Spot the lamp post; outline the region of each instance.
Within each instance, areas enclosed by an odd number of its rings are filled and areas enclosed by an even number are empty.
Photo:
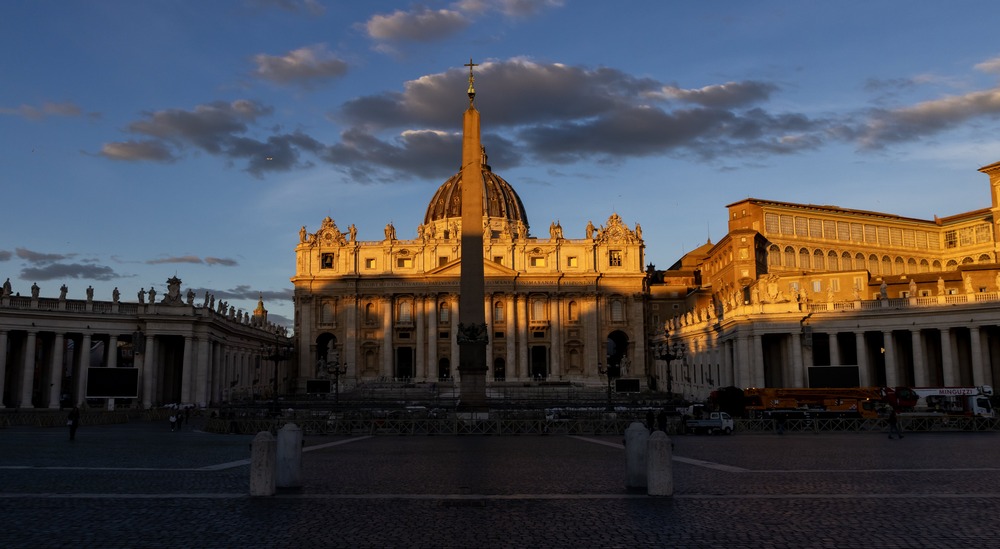
[[[620,376],[620,366],[616,365],[609,365],[605,368],[598,364],[598,371],[600,375],[607,375],[607,400],[606,411],[613,411],[612,400],[612,381]]]
[[[339,357],[335,352],[332,360],[319,359],[318,364],[320,371],[325,373],[333,378],[335,391],[335,405],[339,405],[339,378],[347,373],[347,366],[339,364]]]
[[[665,360],[667,368],[667,393],[672,396],[673,389],[672,382],[671,361],[684,358],[686,349],[684,343],[676,341],[671,345],[665,342],[657,343],[653,349],[656,357],[661,360]]]
[[[273,416],[279,415],[278,394],[278,369],[279,362],[287,360],[292,356],[294,349],[290,342],[279,334],[275,334],[275,342],[272,344],[261,344],[260,349],[260,353],[263,358],[273,361],[274,365],[272,403],[273,401]]]

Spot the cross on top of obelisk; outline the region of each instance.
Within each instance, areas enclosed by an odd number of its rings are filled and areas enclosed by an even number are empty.
[[[469,86],[467,91],[470,101],[470,105],[473,101],[475,96],[474,82],[473,67],[480,65],[475,63],[474,63],[471,57],[469,62],[463,66],[469,67]]]

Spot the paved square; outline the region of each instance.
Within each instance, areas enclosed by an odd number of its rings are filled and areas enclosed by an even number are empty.
[[[888,440],[885,435],[853,433],[674,437],[675,496],[656,498],[625,490],[623,437],[526,436],[522,437],[452,436],[307,437],[303,463],[304,487],[269,498],[249,497],[249,436],[208,434],[192,428],[176,434],[157,422],[82,427],[73,443],[64,429],[9,428],[0,431],[0,548],[73,547],[755,547],[995,547],[1000,518],[1000,436],[996,433],[909,433],[904,440]]]

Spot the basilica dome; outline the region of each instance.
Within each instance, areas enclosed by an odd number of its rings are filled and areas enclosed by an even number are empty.
[[[509,221],[511,226],[529,226],[527,216],[522,201],[510,184],[490,170],[489,166],[484,164],[482,172],[483,196],[483,206],[484,216]],[[428,225],[451,218],[461,218],[462,195],[461,190],[462,172],[459,172],[442,184],[434,195],[427,208],[423,224]]]

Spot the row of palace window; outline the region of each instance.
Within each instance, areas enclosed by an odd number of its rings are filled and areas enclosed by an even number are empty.
[[[546,299],[534,299],[530,301],[529,316],[529,321],[543,321],[548,320],[548,303]],[[624,300],[620,298],[611,298],[607,304],[611,322],[620,323],[625,321],[625,307]],[[400,300],[397,304],[397,311],[396,320],[398,324],[413,324],[413,302],[409,300]],[[321,303],[320,324],[334,324],[336,320],[336,301],[326,300]],[[379,314],[379,305],[373,302],[364,304],[364,324],[378,324]],[[442,301],[437,304],[437,318],[439,324],[450,324],[452,305],[448,302]],[[506,302],[498,300],[494,302],[492,312],[494,324],[504,324],[506,317]],[[579,304],[575,301],[568,301],[566,307],[566,321],[572,323],[579,322],[580,314]]]
[[[936,250],[941,249],[939,233],[880,225],[822,219],[773,213],[765,213],[765,233],[772,235],[783,235],[861,243],[876,245]],[[987,243],[993,240],[992,226],[986,222],[972,226],[944,231],[944,248],[952,248]]]
[[[835,251],[809,250],[803,247],[797,251],[791,246],[786,246],[783,251],[778,245],[771,245],[768,249],[768,266],[816,270],[840,271],[859,270],[866,270],[875,275],[906,274],[942,271],[941,261],[922,259],[918,261],[914,258],[904,259],[898,256],[893,259],[884,254],[881,258],[871,253],[866,259],[865,254],[845,252],[839,254]],[[955,260],[950,260],[945,263],[944,270],[954,270],[960,263]],[[978,258],[979,263],[991,263],[992,259],[989,254],[981,254]],[[971,264],[977,262],[971,257],[962,258],[961,264]]]

